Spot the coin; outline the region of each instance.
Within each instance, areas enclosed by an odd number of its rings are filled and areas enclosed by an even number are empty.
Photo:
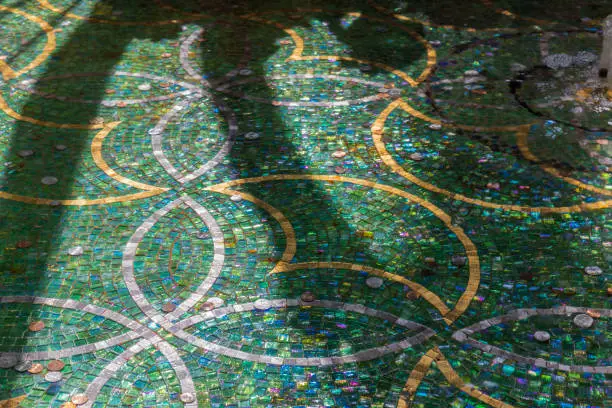
[[[304,292],[300,297],[300,299],[304,302],[308,302],[306,303],[313,302],[315,299],[315,297],[313,293],[311,292]]]
[[[179,399],[184,403],[193,403],[195,400],[195,395],[192,393],[181,393]]]
[[[49,371],[60,371],[65,367],[65,363],[60,360],[53,360],[48,363],[47,367]]]
[[[345,157],[347,153],[344,151],[340,150],[336,150],[330,155],[334,158],[341,158]]]
[[[51,176],[46,176],[41,179],[41,183],[47,185],[52,185],[57,183],[58,181],[59,180],[55,177]]]
[[[23,372],[27,371],[32,367],[33,363],[30,361],[21,361],[16,364],[14,368],[14,369],[19,372]]]
[[[534,333],[534,337],[537,341],[544,342],[548,341],[550,338],[551,337],[549,333],[545,331],[537,331]]]
[[[261,136],[258,133],[254,132],[249,132],[245,134],[245,138],[248,140],[254,140],[259,138]]]
[[[34,152],[33,150],[26,149],[28,150],[22,150],[18,152],[18,155],[23,158],[31,156],[35,153]]]
[[[574,320],[573,320],[575,325],[581,328],[587,328],[591,327],[594,322],[594,319],[590,316],[586,314],[579,314],[575,316]]]
[[[258,300],[254,302],[254,307],[259,310],[266,310],[270,308],[271,306],[270,302],[268,300],[264,299],[258,299]]]
[[[76,394],[71,397],[71,400],[73,404],[80,405],[85,404],[89,399],[87,395],[85,394]]]
[[[22,249],[28,248],[32,246],[32,243],[29,241],[25,240],[21,240],[16,243],[16,247]]]
[[[162,307],[162,311],[166,313],[172,312],[176,309],[176,305],[175,304],[171,302],[166,302]]]
[[[594,276],[600,275],[602,274],[602,270],[600,267],[596,266],[587,266],[584,270],[586,274]]]
[[[232,195],[231,197],[230,195],[230,200],[234,202],[239,202],[243,200],[242,196],[238,195]]]
[[[55,371],[51,371],[46,374],[44,378],[47,382],[49,382],[53,383],[58,382],[62,380],[63,376],[60,372]]]
[[[223,305],[224,304],[224,300],[218,297],[212,297],[208,299],[207,302],[211,303],[217,308]]]
[[[416,161],[420,161],[424,159],[424,156],[420,153],[413,153],[409,155],[410,159]]]
[[[211,302],[207,302],[209,301],[205,302],[200,306],[199,310],[206,311],[210,311],[214,309],[215,309],[215,305]]]
[[[383,283],[383,279],[382,279],[379,277],[368,277],[370,278],[366,279],[366,285],[370,287],[371,288],[377,288],[381,287]]]
[[[67,146],[62,144],[59,144],[55,146],[55,149],[59,151],[62,151],[67,149]]]
[[[0,358],[0,368],[11,368],[15,366],[19,361],[18,357],[13,355],[1,355]]]
[[[68,249],[68,254],[72,256],[78,256],[82,255],[84,251],[82,246],[76,246]]]
[[[38,363],[33,363],[31,367],[28,370],[29,373],[33,374],[37,374],[42,372],[44,368],[42,364]]]
[[[33,332],[37,332],[43,330],[45,327],[45,323],[42,321],[34,321],[29,324],[28,329]]]

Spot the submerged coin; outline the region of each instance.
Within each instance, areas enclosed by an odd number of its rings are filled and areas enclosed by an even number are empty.
[[[47,367],[49,371],[60,371],[65,367],[65,363],[60,360],[53,360],[49,362]]]
[[[15,366],[18,362],[19,360],[17,356],[11,355],[1,355],[0,358],[0,368],[11,368]]]
[[[166,302],[162,307],[162,311],[166,313],[169,313],[174,311],[175,309],[176,311],[176,306],[175,304],[171,302]]]
[[[33,374],[37,374],[42,372],[44,368],[44,367],[42,364],[38,363],[33,363],[29,369],[28,370],[29,373]]]
[[[71,397],[71,400],[73,404],[80,405],[85,404],[89,399],[87,395],[85,394],[76,394]]]
[[[193,403],[195,400],[195,395],[192,393],[181,393],[179,399],[184,403]]]
[[[311,292],[304,292],[300,297],[300,299],[304,302],[313,302],[315,299],[315,297],[313,293]]]
[[[42,321],[34,321],[29,324],[28,329],[33,332],[37,332],[43,330],[45,327],[45,323]]]
[[[53,185],[57,183],[58,181],[59,180],[55,177],[51,176],[46,176],[41,179],[41,183],[45,185]]]
[[[366,285],[371,288],[377,288],[381,287],[383,283],[383,279],[379,277],[370,277],[366,279]]]
[[[587,314],[579,314],[575,316],[574,320],[573,320],[575,325],[581,328],[587,328],[591,327],[594,322],[593,318]]]
[[[44,378],[47,382],[49,382],[53,383],[58,382],[62,380],[63,376],[60,372],[55,371],[51,371],[46,374]]]
[[[19,372],[24,372],[29,370],[33,365],[34,364],[30,361],[20,361],[15,365],[14,369]]]
[[[68,254],[72,256],[78,256],[82,255],[84,251],[82,246],[76,246],[68,249]]]
[[[258,300],[254,302],[254,307],[259,310],[266,310],[270,308],[271,306],[271,302],[265,299],[258,299]]]
[[[589,266],[584,269],[586,274],[594,276],[600,275],[602,274],[602,270],[600,267],[596,266]]]
[[[551,337],[549,333],[545,331],[538,331],[534,333],[534,337],[537,341],[544,342],[548,341],[550,338]]]

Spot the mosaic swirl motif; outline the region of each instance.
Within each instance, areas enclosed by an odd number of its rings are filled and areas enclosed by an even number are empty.
[[[475,1],[462,9],[454,2],[314,1],[297,8],[290,2],[237,1],[228,6],[206,1],[30,0],[0,4],[0,163],[0,237],[0,407],[261,407],[610,407],[611,349],[609,264],[612,257],[608,215],[610,204],[610,93],[597,78],[596,66],[601,44],[600,20],[609,1],[587,2],[582,9],[515,1]]]

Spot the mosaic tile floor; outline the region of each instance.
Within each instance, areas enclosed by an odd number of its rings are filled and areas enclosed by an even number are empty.
[[[612,1],[472,0],[468,1],[241,1],[233,2],[177,0],[0,0],[0,22],[0,407],[498,407],[612,407],[612,284],[609,279],[612,244],[610,231],[612,95],[598,76],[602,18],[612,13]]]

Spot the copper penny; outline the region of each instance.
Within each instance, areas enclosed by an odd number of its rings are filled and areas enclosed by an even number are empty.
[[[65,364],[60,360],[53,360],[49,362],[47,367],[49,371],[61,371],[65,366]]]
[[[88,401],[89,400],[87,395],[85,394],[76,394],[71,397],[72,404],[73,403],[77,405],[81,405],[87,403]]]
[[[16,243],[16,247],[22,249],[28,248],[32,246],[32,243],[29,241],[25,240],[21,240]]]
[[[35,332],[41,331],[41,330],[45,328],[45,323],[42,321],[33,321],[35,322],[31,322],[28,327],[30,331]]]
[[[162,306],[162,311],[166,313],[172,312],[176,309],[176,305],[174,303],[170,302],[166,303]]]
[[[208,311],[210,311],[214,309],[215,308],[215,304],[211,302],[207,301],[208,302],[204,302],[200,307],[199,310]]]
[[[34,374],[38,374],[42,372],[44,368],[42,364],[38,363],[34,363],[28,370],[29,373]]]

